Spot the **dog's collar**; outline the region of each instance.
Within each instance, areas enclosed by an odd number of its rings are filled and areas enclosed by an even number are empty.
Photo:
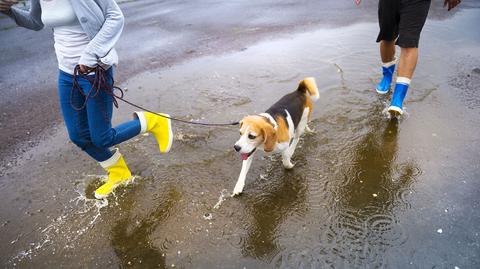
[[[278,125],[276,121],[270,114],[266,113],[260,113],[262,114],[258,114],[261,116],[267,118],[267,119],[273,126],[276,131],[278,129]]]

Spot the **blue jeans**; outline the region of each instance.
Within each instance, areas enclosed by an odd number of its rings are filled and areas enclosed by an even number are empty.
[[[114,128],[111,123],[113,107],[113,97],[101,90],[98,95],[87,100],[84,96],[77,91],[72,92],[73,80],[73,76],[60,70],[58,80],[58,90],[61,109],[68,132],[71,141],[97,161],[101,162],[110,158],[113,154],[109,148],[127,140],[139,134],[141,130],[140,121],[136,119],[126,122]],[[88,94],[91,89],[91,84],[85,79],[79,78],[78,82],[84,94]],[[110,78],[108,83],[112,83],[113,73],[113,68],[110,68],[107,73]],[[72,107],[72,102],[75,107],[81,107],[86,101],[86,105],[82,110],[78,111]]]

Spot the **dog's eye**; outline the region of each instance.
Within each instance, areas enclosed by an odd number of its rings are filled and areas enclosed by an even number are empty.
[[[249,133],[248,138],[252,140],[256,138],[257,137],[251,134],[250,135]]]

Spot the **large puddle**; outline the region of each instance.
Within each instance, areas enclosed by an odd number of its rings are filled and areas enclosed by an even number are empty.
[[[0,262],[7,267],[50,268],[54,267],[191,268],[453,268],[480,268],[480,185],[479,94],[475,92],[480,84],[480,34],[473,26],[480,18],[479,9],[459,12],[454,18],[443,21],[429,21],[423,34],[420,63],[407,99],[408,115],[399,121],[390,120],[382,113],[389,101],[375,94],[374,84],[380,77],[377,47],[374,42],[378,25],[371,23],[284,36],[277,40],[264,42],[237,53],[197,59],[165,70],[148,72],[128,80],[126,97],[150,108],[194,121],[228,122],[238,120],[244,115],[262,112],[284,94],[294,90],[297,82],[306,76],[316,76],[322,98],[315,105],[312,126],[317,132],[304,136],[294,157],[295,169],[285,171],[278,156],[258,154],[249,173],[243,196],[233,198],[229,197],[240,171],[241,161],[232,149],[239,132],[234,128],[204,128],[175,124],[176,138],[172,153],[160,155],[151,137],[142,136],[119,147],[136,176],[135,183],[118,191],[116,196],[103,203],[89,199],[102,171],[67,141],[63,130],[24,156],[22,161],[8,170],[0,181],[2,197],[2,217],[0,225]],[[117,122],[129,116],[131,109],[124,103],[116,116]]]

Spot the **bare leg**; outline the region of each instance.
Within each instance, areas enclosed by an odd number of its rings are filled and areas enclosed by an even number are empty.
[[[405,77],[411,79],[412,77],[417,64],[418,56],[418,48],[401,48],[400,63],[399,61],[398,70],[398,77]]]
[[[403,113],[404,100],[406,96],[410,82],[414,72],[417,63],[418,57],[418,48],[401,48],[400,63],[399,61],[397,81],[392,99],[391,104],[388,110],[393,117],[397,117]]]
[[[382,40],[380,43],[380,54],[382,62],[382,69],[383,77],[380,82],[376,86],[376,92],[380,94],[387,94],[390,90],[395,68],[396,61],[395,54],[396,47],[395,46],[395,41],[388,41]]]
[[[380,51],[381,59],[383,63],[387,63],[393,61],[395,56],[395,41],[388,41],[382,40],[380,43]]]

